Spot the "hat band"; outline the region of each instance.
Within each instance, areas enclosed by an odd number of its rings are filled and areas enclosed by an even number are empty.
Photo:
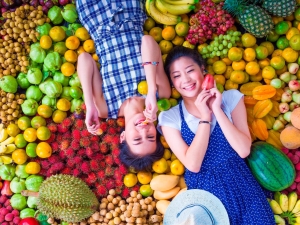
[[[190,208],[195,206],[199,206],[203,208],[209,216],[211,220],[212,224],[213,225],[215,225],[215,221],[211,213],[204,205],[200,204],[192,204],[188,205],[179,212],[176,216],[177,219],[180,215],[185,209]]]

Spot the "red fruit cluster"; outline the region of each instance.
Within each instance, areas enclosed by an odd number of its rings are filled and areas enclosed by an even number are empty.
[[[14,210],[10,204],[10,202],[9,197],[5,195],[1,195],[0,198],[0,224],[3,225],[18,225],[21,219],[20,219],[19,215],[19,211],[15,209]]]
[[[40,162],[42,168],[40,174],[47,177],[60,173],[73,175],[80,178],[86,182],[99,198],[105,197],[110,189],[114,189],[118,191],[118,194],[126,198],[127,196],[133,188],[128,189],[128,191],[124,189],[123,180],[123,176],[127,173],[127,169],[120,161],[119,157],[120,151],[118,146],[119,144],[119,136],[124,126],[124,118],[101,120],[100,123],[101,135],[91,135],[86,128],[84,120],[71,115],[72,116],[66,118],[62,123],[57,125],[50,121],[47,125],[52,132],[52,137],[47,142],[52,146],[53,154],[47,159],[34,159],[34,161]],[[138,190],[138,186],[133,189]]]
[[[207,39],[212,39],[214,34],[215,35],[225,34],[228,29],[234,25],[234,19],[229,13],[222,9],[224,2],[220,2],[219,4],[215,4],[212,0],[203,0],[199,3],[201,8],[195,14],[191,15],[190,20],[190,26],[189,31],[185,39],[191,43],[191,44],[196,45],[197,43],[201,44],[206,42]]]

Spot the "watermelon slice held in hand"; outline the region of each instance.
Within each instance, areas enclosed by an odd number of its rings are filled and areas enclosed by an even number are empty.
[[[202,89],[204,90],[208,90],[214,87],[214,79],[213,75],[209,74],[206,74],[202,84]]]

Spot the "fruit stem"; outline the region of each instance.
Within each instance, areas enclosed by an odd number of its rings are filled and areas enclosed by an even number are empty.
[[[23,190],[22,192],[21,190],[21,195],[25,196],[26,197],[30,197],[28,196],[35,197],[39,197],[39,192],[36,192],[28,190]]]

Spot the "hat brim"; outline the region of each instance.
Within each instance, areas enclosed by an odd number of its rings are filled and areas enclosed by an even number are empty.
[[[188,190],[178,194],[171,202],[167,208],[165,215],[164,213],[163,225],[174,225],[174,222],[178,213],[187,206],[191,204],[201,204],[205,206],[208,210],[212,212],[216,225],[230,225],[229,218],[226,210],[224,206],[220,200],[216,196],[209,192],[204,190],[196,189],[191,189],[193,190]]]

